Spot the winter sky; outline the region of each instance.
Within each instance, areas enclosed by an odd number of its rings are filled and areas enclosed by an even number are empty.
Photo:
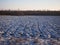
[[[13,10],[19,10],[17,9],[24,10],[60,10],[60,0],[0,0],[0,10],[3,10],[1,9],[6,10],[10,9]]]

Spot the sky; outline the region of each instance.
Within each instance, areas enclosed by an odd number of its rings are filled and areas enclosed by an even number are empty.
[[[8,9],[13,10],[60,10],[60,0],[0,0],[0,10],[10,10]]]

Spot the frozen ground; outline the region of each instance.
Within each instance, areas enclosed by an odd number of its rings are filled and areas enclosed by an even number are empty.
[[[60,45],[60,16],[0,16],[0,45]]]

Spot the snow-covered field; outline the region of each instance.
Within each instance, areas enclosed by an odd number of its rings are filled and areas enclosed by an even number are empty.
[[[60,45],[60,16],[0,16],[0,45]]]

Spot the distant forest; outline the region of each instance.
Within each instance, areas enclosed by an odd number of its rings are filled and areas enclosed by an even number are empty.
[[[17,16],[15,15],[19,16],[28,15],[33,15],[31,16],[35,15],[36,16],[41,15],[45,16],[46,15],[60,15],[60,11],[16,11],[4,10],[6,11],[0,10],[0,15],[8,15],[15,16],[13,15]]]

